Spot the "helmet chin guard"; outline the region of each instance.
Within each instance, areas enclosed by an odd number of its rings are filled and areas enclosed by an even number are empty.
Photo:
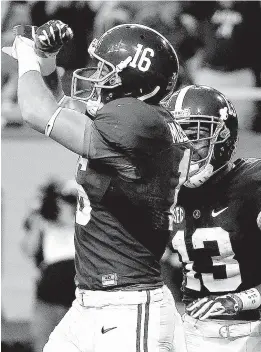
[[[210,164],[207,165],[207,166],[200,171],[199,172],[197,171],[193,176],[194,169],[191,173],[191,171],[188,173],[193,175],[189,176],[191,175],[188,176],[188,180],[183,185],[189,188],[195,188],[200,186],[205,182],[212,176],[214,172],[213,171],[214,169],[212,165]]]
[[[93,117],[95,117],[97,114],[98,110],[99,110],[105,105],[101,102],[101,98],[100,96],[97,100],[93,100],[89,99],[89,100],[85,102],[86,106],[87,113]]]

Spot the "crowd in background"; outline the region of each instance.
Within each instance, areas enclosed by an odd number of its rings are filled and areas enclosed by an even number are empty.
[[[259,35],[261,31],[261,1],[255,1],[136,1],[5,1],[1,3],[2,29],[2,46],[10,45],[13,41],[13,26],[20,24],[28,24],[39,26],[51,19],[58,19],[68,24],[74,32],[74,39],[61,50],[58,56],[58,64],[62,78],[65,94],[70,94],[72,70],[89,65],[87,50],[92,38],[100,36],[111,27],[125,23],[137,23],[149,26],[163,34],[173,45],[177,52],[180,62],[180,74],[176,89],[184,85],[196,83],[209,85],[222,91],[222,87],[238,87],[239,81],[243,91],[244,87],[261,87],[261,43]],[[71,193],[66,195],[58,184],[50,183],[42,191],[52,204],[50,215],[44,212],[44,199],[41,207],[30,212],[24,224],[25,235],[23,243],[23,251],[33,259],[40,272],[38,283],[33,321],[34,352],[40,351],[49,333],[65,313],[74,297],[74,290],[73,278],[74,274],[72,257],[66,258],[65,262],[49,266],[43,257],[42,241],[44,232],[49,233],[56,227],[58,232],[66,227],[72,235],[73,218],[70,224],[61,224],[63,211],[71,211],[75,206],[75,196]],[[1,97],[2,101],[1,110],[2,128],[17,127],[23,132],[23,125],[17,101],[17,76],[16,63],[1,53],[2,65]],[[238,101],[234,100],[240,118],[247,122],[240,125],[261,133],[261,101],[243,100]],[[68,287],[63,289],[69,293],[64,296],[65,301],[57,302],[53,285],[51,291],[54,296],[49,297],[48,284],[53,284],[65,271],[70,273]],[[181,293],[175,291],[177,285],[168,283],[178,300]],[[173,273],[176,280],[181,281],[179,270]],[[163,273],[174,269],[165,264]],[[32,244],[32,238],[39,241]],[[57,290],[64,288],[58,284]],[[62,268],[65,264],[67,269]]]
[[[32,337],[33,352],[42,352],[44,346],[47,342],[50,334],[63,317],[70,307],[74,299],[75,293],[74,275],[75,277],[74,258],[75,253],[74,244],[74,220],[77,198],[77,194],[76,181],[71,180],[64,183],[52,180],[41,186],[36,198],[36,204],[30,204],[27,215],[24,221],[23,227],[25,234],[21,244],[21,248],[25,255],[32,260],[38,271],[36,282],[34,310],[32,315],[30,332]]]
[[[33,199],[27,206],[27,213],[22,224],[23,234],[21,245],[21,251],[32,263],[36,270],[33,307],[28,332],[31,338],[27,345],[14,344],[10,345],[2,342],[2,351],[18,351],[23,348],[31,352],[42,352],[44,346],[48,340],[50,334],[66,313],[71,306],[75,296],[75,285],[74,281],[75,273],[74,258],[75,254],[74,241],[74,221],[77,199],[77,185],[75,180],[61,181],[57,179],[52,179],[47,181],[39,186]]]
[[[209,85],[222,91],[222,87],[238,87],[239,81],[242,87],[261,87],[260,73],[261,69],[261,43],[258,36],[261,31],[261,5],[260,1],[155,1],[6,1],[1,3],[2,9],[2,46],[10,44],[13,39],[12,28],[18,24],[30,24],[38,26],[53,18],[58,19],[68,24],[74,30],[74,39],[58,54],[58,66],[62,67],[61,71],[65,93],[70,94],[71,77],[73,69],[88,66],[88,58],[87,49],[93,37],[98,37],[111,27],[124,23],[137,23],[149,26],[163,34],[172,43],[178,54],[181,66],[179,81],[177,87],[192,83]],[[16,80],[17,82],[15,63],[9,58],[2,54],[2,126],[23,125],[17,103]],[[233,101],[241,118],[248,121],[240,125],[261,132],[261,123],[257,116],[260,114],[260,102]]]

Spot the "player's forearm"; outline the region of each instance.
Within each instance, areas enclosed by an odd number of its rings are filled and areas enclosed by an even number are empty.
[[[64,95],[63,89],[62,86],[61,79],[58,73],[56,63],[56,57],[51,57],[45,58],[39,57],[38,60],[40,65],[41,71],[44,81],[46,85],[52,93],[54,97],[57,102],[61,100]]]
[[[47,76],[43,76],[44,81],[46,85],[52,93],[56,101],[59,102],[63,97],[65,95],[63,90],[61,80],[59,75],[57,69],[49,75]]]
[[[29,71],[24,74],[19,78],[18,83],[18,100],[22,116],[24,121],[28,123],[32,128],[42,133],[44,133],[46,125],[58,107],[58,105],[53,95],[46,85],[40,73],[41,72],[33,71]]]

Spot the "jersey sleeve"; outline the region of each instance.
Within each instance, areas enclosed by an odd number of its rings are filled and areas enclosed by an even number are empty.
[[[245,159],[247,167],[246,168],[242,173],[242,180],[248,180],[247,183],[244,188],[246,189],[246,198],[249,205],[255,211],[253,212],[260,213],[261,211],[261,159],[250,158],[246,159]]]
[[[104,116],[101,123],[96,123],[96,120],[90,124],[92,125],[86,124],[84,135],[83,157],[93,162],[98,162],[101,168],[107,169],[108,167],[113,174],[117,174],[127,178],[128,179],[135,180],[140,178],[139,172],[131,160],[126,153],[124,153],[111,142],[114,138],[114,132],[111,128],[110,119],[105,118],[108,116]],[[103,127],[106,131],[107,128],[106,134],[108,138],[104,138]]]
[[[160,110],[135,99],[123,100],[120,99],[108,104],[101,110],[98,116],[94,121],[95,127],[104,140],[111,146],[117,150],[122,152],[134,158],[139,157],[143,155],[146,156],[154,154],[163,150],[164,148],[169,146],[171,141],[169,137],[169,133],[164,118],[160,114]]]
[[[244,159],[244,163],[240,173],[239,172],[240,178],[237,179],[237,183],[241,185],[241,197],[245,200],[244,205],[245,212],[248,214],[248,218],[257,225],[261,232],[261,159],[252,158],[248,158]]]
[[[83,151],[83,157],[90,160],[101,160],[105,164],[109,165],[112,167],[116,167],[120,168],[124,170],[127,169],[132,177],[136,178],[135,172],[128,161],[118,152],[110,145],[107,142],[102,136],[102,135],[97,127],[94,122],[88,121],[85,126],[84,136]],[[65,95],[60,101],[59,104],[60,107],[77,111],[81,113],[85,114],[86,108],[85,104],[82,102]],[[111,131],[109,130],[108,134],[112,135]],[[108,125],[106,122],[106,128],[108,128],[109,120]]]

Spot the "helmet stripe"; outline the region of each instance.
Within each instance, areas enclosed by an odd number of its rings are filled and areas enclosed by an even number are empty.
[[[177,97],[177,100],[176,101],[174,110],[177,111],[182,110],[182,107],[183,101],[188,90],[192,87],[193,87],[193,85],[189,85],[189,86],[182,88],[179,93]]]
[[[154,96],[160,89],[160,86],[156,86],[154,90],[151,92],[142,96],[136,98],[138,99],[142,101],[143,101]]]

